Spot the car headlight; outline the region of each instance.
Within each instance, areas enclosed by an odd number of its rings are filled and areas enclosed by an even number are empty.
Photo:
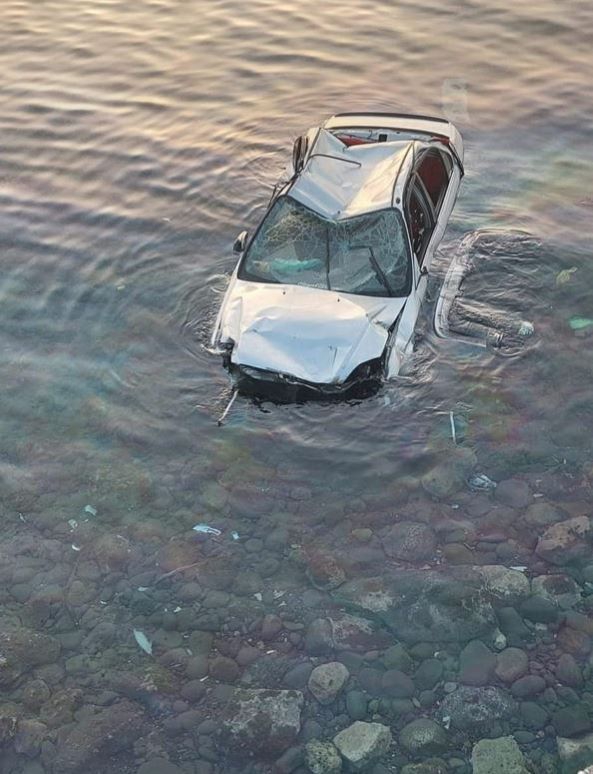
[[[367,379],[377,378],[379,376],[381,367],[381,358],[374,358],[360,364],[351,372],[346,381],[349,382],[363,381]]]

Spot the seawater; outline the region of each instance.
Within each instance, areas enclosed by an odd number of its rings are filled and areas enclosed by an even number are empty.
[[[571,532],[567,521],[591,516],[592,326],[573,331],[571,318],[593,318],[591,103],[593,8],[582,0],[509,4],[482,1],[378,3],[164,0],[131,3],[115,0],[4,0],[0,9],[0,514],[1,724],[0,772],[23,774],[70,771],[211,774],[273,771],[306,771],[305,749],[315,738],[327,743],[356,719],[386,725],[394,739],[387,752],[365,762],[363,771],[381,774],[438,756],[443,771],[469,772],[473,745],[485,737],[513,737],[534,771],[577,771],[559,757],[558,736],[582,737],[591,727],[592,564],[588,536]],[[351,110],[434,113],[454,120],[465,140],[467,173],[431,279],[430,297],[405,375],[360,403],[288,405],[237,400],[223,429],[215,424],[230,396],[228,378],[205,344],[234,261],[230,246],[239,230],[255,227],[298,134],[335,112]],[[476,632],[490,657],[458,632],[452,640],[431,642],[399,621],[367,615],[372,632],[316,645],[321,620],[342,620],[351,584],[370,578],[396,594],[402,571],[452,573],[486,565],[521,568],[531,586],[492,603],[500,636]],[[464,236],[483,232],[476,245],[488,267],[476,281],[476,297],[534,323],[535,335],[510,357],[435,338],[429,316],[439,283]],[[272,732],[259,746],[233,742],[232,709],[238,690],[293,688],[304,694],[298,735],[276,748]],[[446,727],[440,710],[449,693],[470,684],[480,707],[491,687],[514,702],[485,726]],[[307,686],[311,668],[335,660],[347,666],[348,680],[332,703],[320,704]],[[531,682],[517,687],[493,667],[505,643],[525,653]],[[421,717],[441,725],[447,740],[429,747],[407,748],[402,729]],[[474,492],[466,482],[477,473],[499,483],[495,492]],[[474,651],[491,667],[477,676],[466,667]],[[537,543],[558,538],[569,531],[567,550]],[[220,530],[220,535],[192,530],[200,522]]]

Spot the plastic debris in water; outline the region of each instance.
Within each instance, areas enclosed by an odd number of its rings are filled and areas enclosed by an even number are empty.
[[[468,482],[470,488],[477,490],[486,491],[490,491],[496,488],[497,483],[490,479],[487,475],[483,474],[478,474],[470,478]]]
[[[450,411],[449,414],[451,433],[452,439],[455,445],[457,443],[456,432],[454,416],[452,411]]]
[[[575,316],[569,320],[569,324],[570,328],[574,331],[582,330],[587,328],[593,325],[593,319]]]
[[[72,550],[77,551],[75,552],[80,552],[82,548],[74,544],[71,545]]]
[[[75,519],[71,519],[67,522],[71,529],[72,530],[76,529],[78,525],[78,523]]]
[[[97,515],[97,511],[92,505],[88,504],[84,507],[84,512],[94,517],[95,516]]]
[[[239,540],[240,538],[240,536],[238,532],[236,531],[232,531],[231,534],[232,539],[235,540]]]
[[[222,534],[222,531],[216,528],[211,526],[204,523],[200,523],[195,525],[192,529],[197,532],[204,534],[209,534],[219,536]]]
[[[143,651],[149,655],[152,655],[152,643],[141,630],[133,629],[134,637],[138,645]]]
[[[519,335],[524,337],[528,337],[534,334],[534,326],[530,321],[522,320],[519,324],[517,331]]]
[[[149,588],[150,587],[140,586],[138,588],[137,586],[137,591],[142,592],[144,592],[148,590]]]
[[[574,266],[570,268],[560,271],[556,277],[555,283],[558,288],[570,282],[572,275],[577,272],[578,268]]]

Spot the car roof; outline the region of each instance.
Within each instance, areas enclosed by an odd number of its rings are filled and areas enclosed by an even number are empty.
[[[407,177],[407,172],[413,161],[415,146],[424,144],[414,140],[400,140],[388,142],[367,143],[348,146],[326,129],[321,128],[308,154],[304,167],[290,188],[289,195],[327,219],[341,220],[363,214],[397,206],[398,193]]]

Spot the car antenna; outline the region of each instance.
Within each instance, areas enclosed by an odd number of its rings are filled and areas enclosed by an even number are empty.
[[[240,390],[236,387],[225,409],[222,414],[217,421],[217,426],[220,427],[222,426],[236,399]]]

